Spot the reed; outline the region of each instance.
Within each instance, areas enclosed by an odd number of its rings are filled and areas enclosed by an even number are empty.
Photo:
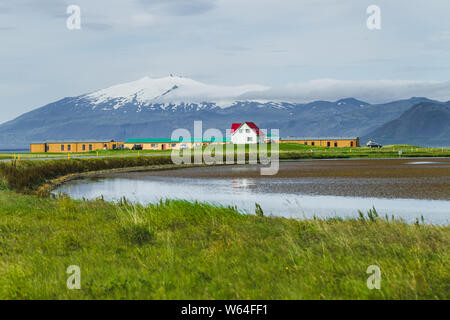
[[[272,217],[262,213],[263,208],[256,206],[256,214],[245,214],[234,208],[182,201],[165,201],[145,206],[132,204],[124,199],[116,204],[101,200],[77,201],[64,196],[53,198],[42,198],[0,190],[0,299],[448,299],[450,230],[448,226],[425,225],[421,222],[408,224],[396,219],[378,217],[374,210],[362,214],[363,218],[351,219],[336,218],[330,219],[301,220]],[[68,290],[66,268],[71,265],[78,265],[81,271],[81,290]],[[377,265],[381,270],[381,290],[369,290],[366,284],[369,275],[366,271],[369,265]]]
[[[69,174],[110,169],[147,166],[168,164],[172,163],[170,157],[123,157],[119,158],[80,159],[60,160],[12,161],[8,163],[0,163],[0,188],[13,190],[24,193],[30,193],[34,191],[48,180]]]

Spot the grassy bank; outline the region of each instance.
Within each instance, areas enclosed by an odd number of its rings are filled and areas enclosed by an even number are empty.
[[[111,156],[115,157],[120,156],[131,156],[139,154],[140,155],[159,155],[170,154],[171,150],[111,150],[95,150],[97,151],[79,152],[71,152],[69,157],[96,157]],[[23,153],[0,153],[0,159],[18,159],[19,155],[21,160],[34,159],[59,158],[67,158],[69,153],[52,153],[48,152],[44,153],[35,153],[25,152]]]
[[[449,255],[450,235],[448,226],[408,225],[398,221],[388,222],[381,219],[329,220],[302,221],[241,214],[234,209],[175,201],[145,207],[96,201],[75,201],[67,198],[53,199],[22,195],[0,190],[0,299],[108,299],[112,298],[175,299],[391,299],[449,299]],[[366,285],[367,277],[366,270],[369,265],[378,265],[381,270],[381,290],[369,290]],[[75,264],[81,268],[81,290],[68,290],[66,268]]]
[[[37,190],[37,188],[45,183],[49,180],[70,174],[110,169],[151,166],[172,164],[171,158],[166,156],[158,157],[134,157],[87,159],[82,159],[35,161],[16,161],[0,163],[0,189],[6,189],[13,190],[24,193],[31,193]]]

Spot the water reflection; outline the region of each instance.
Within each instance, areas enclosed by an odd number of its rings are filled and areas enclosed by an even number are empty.
[[[426,161],[416,161],[412,162],[408,162],[408,164],[419,165],[435,164],[439,164],[442,162]]]
[[[249,188],[250,190],[252,186],[256,186],[256,181],[252,179],[249,179],[244,178],[240,179],[232,179],[231,182],[231,186],[234,193],[243,193],[248,191]]]
[[[130,201],[144,204],[157,202],[161,199],[181,199],[191,201],[197,201],[236,206],[246,212],[254,213],[255,203],[260,204],[266,214],[278,216],[301,218],[323,217],[358,217],[358,210],[366,211],[374,206],[380,214],[385,215],[400,217],[409,222],[414,222],[416,218],[424,217],[426,223],[447,224],[450,211],[450,200],[398,199],[392,199],[369,197],[357,197],[318,195],[312,195],[284,192],[269,192],[280,182],[273,179],[250,179],[244,178],[222,179],[202,179],[150,176],[143,179],[115,178],[91,180],[87,179],[72,181],[56,189],[54,193],[66,193],[77,199],[93,199],[103,196],[106,201],[117,201],[124,196]],[[283,184],[294,186],[298,183],[302,184],[302,180],[284,179]]]

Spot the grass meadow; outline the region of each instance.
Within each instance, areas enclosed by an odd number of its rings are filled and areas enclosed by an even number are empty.
[[[0,191],[0,299],[449,299],[449,257],[450,233],[448,227],[388,221],[373,214],[362,214],[360,219],[301,220],[267,217],[258,208],[253,215],[243,214],[234,208],[179,201],[168,201],[146,206],[133,205],[124,201],[114,204],[101,201],[76,201],[66,197],[53,198],[40,198],[8,191]],[[80,266],[81,273],[81,290],[69,290],[65,284],[69,276],[65,271],[72,265]],[[366,284],[369,275],[366,271],[371,264],[381,268],[381,289],[369,290]]]
[[[388,157],[399,157],[399,151],[401,151],[401,156],[406,157],[429,157],[450,156],[450,148],[429,148],[407,145],[395,145],[385,146],[379,149],[378,148],[358,147],[357,148],[343,147],[336,148],[332,147],[309,146],[296,143],[283,143],[276,145],[281,158],[287,154],[291,157],[297,157],[302,159],[307,158],[315,159],[319,158],[334,158],[338,157],[343,158],[368,157],[366,158]],[[0,153],[0,160],[4,159],[19,160],[36,159],[66,158],[67,159],[81,157],[116,157],[139,156],[147,156],[170,155],[172,151],[168,150],[99,150],[90,152],[78,153],[15,153]],[[249,145],[234,145],[234,152],[241,152],[245,150],[246,153],[250,152]],[[215,148],[217,153],[227,153],[227,146],[221,145]],[[275,144],[268,144],[266,148],[270,151]],[[196,149],[191,149],[190,152],[196,152]],[[207,147],[202,147],[203,150]]]

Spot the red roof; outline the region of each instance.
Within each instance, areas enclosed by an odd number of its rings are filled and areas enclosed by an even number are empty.
[[[233,134],[239,127],[245,123],[246,124],[252,129],[255,131],[258,136],[264,133],[259,129],[259,127],[253,122],[246,122],[242,123],[233,123],[231,127],[231,134]]]

